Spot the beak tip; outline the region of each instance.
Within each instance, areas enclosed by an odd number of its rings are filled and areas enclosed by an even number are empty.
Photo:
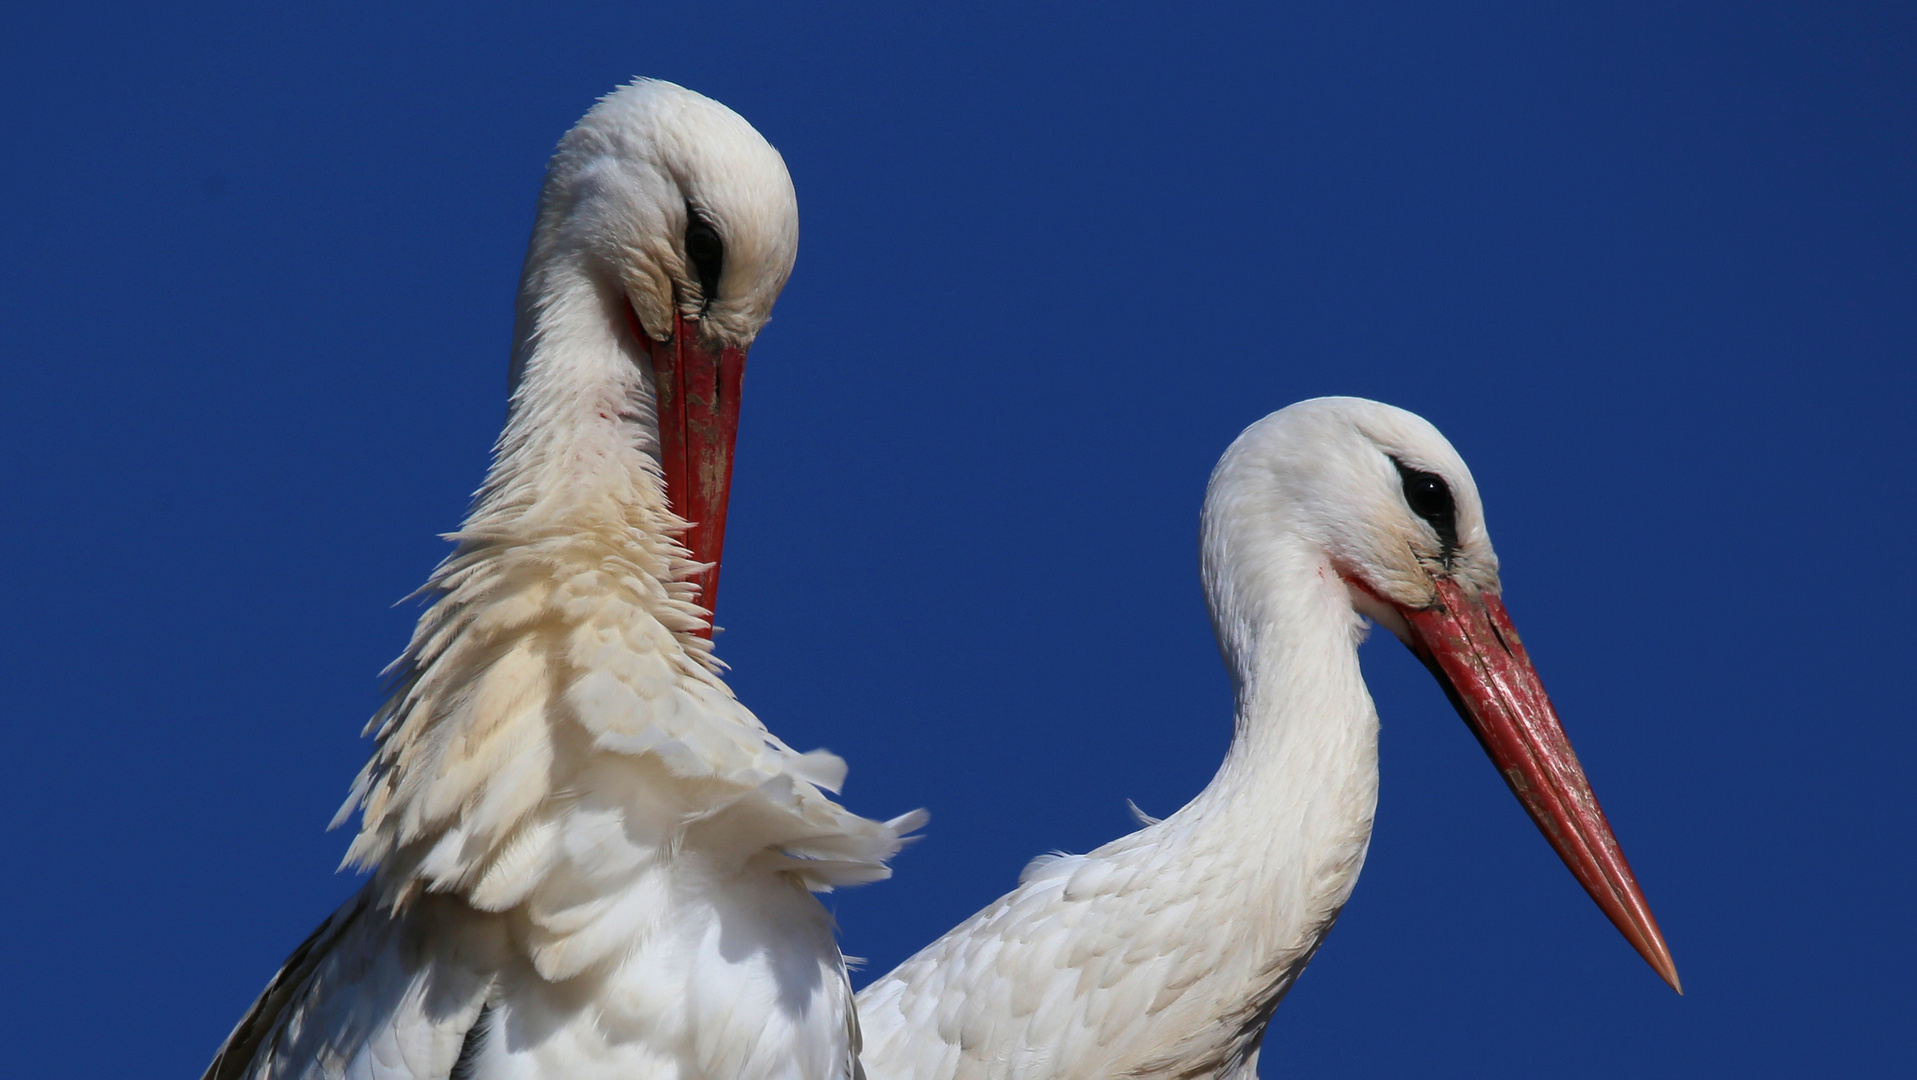
[[[1640,949],[1640,954],[1664,982],[1668,985],[1680,996],[1684,995],[1680,978],[1673,958],[1663,940],[1662,936],[1654,930],[1646,947]]]
[[[1679,996],[1684,996],[1684,991],[1679,977],[1674,965],[1667,964],[1658,973]]]

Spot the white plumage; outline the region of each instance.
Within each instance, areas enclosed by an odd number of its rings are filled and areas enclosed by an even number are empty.
[[[1377,718],[1357,661],[1367,615],[1388,627],[1436,666],[1496,757],[1510,740],[1487,725],[1528,709],[1533,721],[1550,712],[1517,637],[1502,620],[1497,568],[1476,490],[1465,464],[1433,427],[1407,412],[1360,399],[1327,398],[1297,404],[1254,424],[1233,444],[1213,474],[1203,511],[1201,567],[1213,623],[1235,689],[1236,728],[1228,755],[1209,787],[1177,813],[1085,855],[1043,856],[1028,865],[1016,888],[867,988],[858,999],[871,1080],[1076,1080],[1252,1077],[1269,1017],[1336,919],[1364,863],[1378,791]],[[1547,786],[1580,805],[1567,816],[1545,805],[1560,853],[1584,879],[1584,848],[1568,852],[1562,838],[1615,847],[1572,755],[1544,742],[1534,754],[1505,773],[1531,808]],[[1641,925],[1606,908],[1628,935],[1649,928],[1640,950],[1665,972],[1670,960],[1645,909]],[[1641,899],[1627,869],[1596,871],[1601,907],[1612,890]],[[1454,629],[1491,608],[1499,630]],[[1472,680],[1487,670],[1499,685],[1484,692]]]
[[[790,750],[729,692],[701,632],[709,619],[690,580],[697,572],[661,481],[649,346],[635,331],[693,325],[710,346],[746,347],[767,319],[797,250],[796,202],[781,157],[745,121],[719,104],[666,82],[640,81],[603,99],[562,141],[550,166],[521,286],[511,415],[456,549],[426,586],[433,599],[397,669],[397,689],[374,721],[379,743],[340,817],[362,816],[348,859],[375,874],[288,962],[209,1067],[208,1078],[778,1078],[840,1080],[856,1074],[857,1022],[830,919],[811,892],[880,879],[916,814],[885,823],[857,817],[828,798],[845,773],[837,757]],[[723,275],[706,278],[685,249],[694,218],[724,239]]]

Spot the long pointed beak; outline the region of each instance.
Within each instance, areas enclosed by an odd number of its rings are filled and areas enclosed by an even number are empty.
[[[1421,610],[1399,609],[1410,627],[1407,643],[1443,685],[1452,702],[1542,833],[1603,912],[1655,971],[1681,995],[1682,990],[1671,954],[1534,668],[1497,594],[1468,595],[1454,580],[1438,580],[1438,603]]]
[[[653,360],[660,440],[660,460],[667,496],[673,511],[691,524],[682,540],[694,561],[708,565],[692,579],[699,587],[700,602],[708,612],[715,611],[746,351],[732,346],[713,352],[699,338],[696,324],[675,313],[672,337],[662,343],[647,335],[628,305],[628,316],[638,340],[649,348]],[[710,626],[699,634],[711,638]]]

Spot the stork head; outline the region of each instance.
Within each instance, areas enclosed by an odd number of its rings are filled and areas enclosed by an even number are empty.
[[[605,96],[564,136],[549,164],[534,245],[577,251],[579,263],[617,283],[648,337],[659,342],[674,337],[675,317],[682,318],[711,348],[748,347],[768,320],[797,255],[798,227],[796,196],[782,157],[748,122],[722,104],[669,82],[640,79]]]
[[[1293,405],[1254,424],[1235,442],[1215,471],[1205,510],[1206,568],[1220,640],[1227,640],[1235,608],[1256,604],[1263,591],[1255,578],[1226,589],[1216,580],[1223,565],[1275,568],[1288,559],[1306,558],[1336,575],[1354,610],[1391,630],[1428,668],[1543,834],[1602,910],[1653,968],[1676,989],[1680,985],[1668,948],[1501,600],[1498,568],[1475,483],[1460,456],[1431,424],[1407,411],[1359,398],[1321,398]]]
[[[658,436],[655,449],[670,509],[688,523],[683,544],[704,569],[696,578],[705,607],[714,606],[746,352],[767,321],[796,259],[798,224],[795,192],[781,156],[749,123],[722,104],[671,83],[643,78],[604,97],[561,141],[549,165],[520,295],[519,328],[513,375],[515,390],[543,336],[563,332],[549,310],[590,295],[598,303],[585,322],[602,321],[636,362],[648,365]]]

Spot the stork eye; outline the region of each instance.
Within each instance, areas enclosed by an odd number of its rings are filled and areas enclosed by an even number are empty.
[[[707,309],[718,297],[718,291],[724,263],[724,243],[716,228],[696,211],[688,206],[687,223],[684,239],[684,250],[700,283],[703,301],[702,310]]]
[[[1453,494],[1447,482],[1439,475],[1410,467],[1394,458],[1393,462],[1400,474],[1403,493],[1407,503],[1414,513],[1431,525],[1438,535],[1443,549],[1443,557],[1447,563],[1458,545],[1455,504]]]

